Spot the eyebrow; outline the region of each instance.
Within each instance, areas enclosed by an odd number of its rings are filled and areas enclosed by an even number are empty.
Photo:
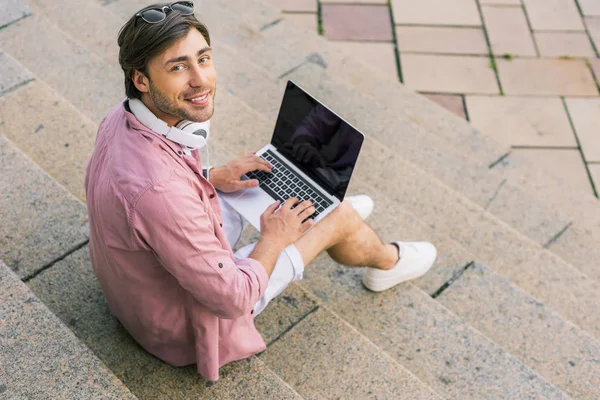
[[[164,65],[165,67],[170,64],[185,61],[189,61],[189,57],[187,56],[178,56],[180,57],[173,58],[168,60]],[[204,53],[212,50],[211,47],[204,47],[198,51],[196,57],[198,57]]]

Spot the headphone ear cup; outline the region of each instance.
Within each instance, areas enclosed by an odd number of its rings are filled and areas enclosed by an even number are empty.
[[[196,122],[188,121],[184,120],[177,124],[176,127],[181,130],[191,133],[195,135],[199,135],[208,140],[209,135],[210,125],[210,121],[200,122]]]

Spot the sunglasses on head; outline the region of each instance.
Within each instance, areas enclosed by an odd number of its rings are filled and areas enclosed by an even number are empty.
[[[189,1],[178,1],[162,7],[148,8],[138,12],[135,16],[140,18],[146,22],[152,24],[158,23],[164,20],[168,11],[171,11],[179,13],[183,15],[190,15],[194,14],[194,6],[193,2]]]

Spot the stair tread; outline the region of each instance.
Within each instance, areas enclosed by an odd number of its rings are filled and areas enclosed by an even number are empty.
[[[108,64],[104,60],[87,49],[74,39],[60,30],[46,18],[39,14],[34,14],[0,30],[0,41],[3,45],[3,50],[52,87],[59,90],[60,94],[74,104],[87,116],[97,123],[101,121],[108,109],[124,98],[123,76],[118,64]],[[65,65],[65,60],[69,60],[68,66]],[[37,43],[33,47],[30,43]]]
[[[22,278],[29,276],[69,251],[87,241],[87,212],[85,206],[76,199],[36,165],[19,150],[3,135],[0,127],[0,209],[0,258]]]
[[[33,79],[33,74],[0,49],[0,95],[1,95],[15,88],[32,79]]]
[[[0,334],[3,349],[0,353],[0,362],[3,371],[0,392],[3,398],[26,398],[31,399],[70,398],[136,399],[129,390],[68,330],[33,294],[29,288],[0,260],[0,313],[2,320],[0,327]]]
[[[343,321],[325,309],[319,308],[301,321],[289,332],[260,355],[260,359],[287,382],[304,398],[385,398],[442,399],[404,368],[395,362]]]
[[[476,263],[438,297],[438,301],[464,318],[477,329],[501,345],[539,373],[550,382],[561,388],[574,398],[600,398],[600,363],[593,361],[600,357],[600,344],[591,337],[550,311],[540,303],[485,266]]]
[[[85,168],[93,150],[96,136],[97,125],[84,116],[70,103],[55,93],[42,82],[36,80],[0,98],[0,106],[2,113],[0,131],[38,164],[45,171],[83,202],[85,201],[84,180]]]

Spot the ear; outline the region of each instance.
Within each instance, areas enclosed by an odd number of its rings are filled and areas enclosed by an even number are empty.
[[[133,70],[132,76],[132,80],[134,84],[139,91],[143,93],[145,93],[149,92],[149,81],[145,74],[144,74],[138,70]]]

